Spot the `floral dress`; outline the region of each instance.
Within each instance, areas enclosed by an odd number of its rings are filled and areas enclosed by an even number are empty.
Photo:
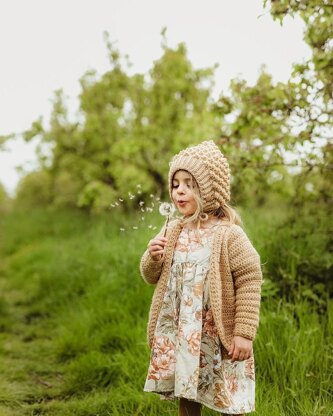
[[[220,340],[214,322],[209,297],[209,291],[207,275],[212,243],[217,224],[209,228],[199,229],[199,240],[194,229],[183,228],[176,245],[169,280],[155,330],[151,352],[148,372],[143,391],[158,393],[162,400],[174,400],[181,397],[203,404],[207,407],[222,413],[231,414],[248,413],[255,410],[255,374],[253,353],[248,360],[232,362]]]

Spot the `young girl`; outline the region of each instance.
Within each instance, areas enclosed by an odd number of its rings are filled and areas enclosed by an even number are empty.
[[[255,410],[255,374],[253,344],[259,322],[262,275],[259,255],[241,226],[241,221],[237,213],[227,204],[230,199],[230,172],[227,160],[213,141],[209,140],[183,150],[173,157],[169,165],[169,191],[171,199],[178,209],[182,217],[164,225],[158,235],[149,242],[140,262],[140,274],[147,284],[156,284],[150,309],[147,328],[147,341],[151,349],[150,360],[144,391],[158,393],[163,400],[179,400],[179,416],[200,416],[202,404],[223,414],[245,414]]]

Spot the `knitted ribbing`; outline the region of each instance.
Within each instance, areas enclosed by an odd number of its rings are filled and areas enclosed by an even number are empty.
[[[260,257],[242,228],[235,224],[224,223],[217,227],[212,244],[212,251],[208,275],[209,283],[209,292],[215,324],[221,341],[225,348],[229,349],[234,335],[239,335],[249,339],[254,340],[259,323],[259,317],[262,274],[260,262]],[[166,235],[168,239],[165,249],[164,258],[155,262],[150,256],[147,248],[140,261],[140,270],[142,278],[149,284],[156,284],[150,308],[147,327],[147,340],[149,347],[151,347],[158,317],[160,312],[169,277],[174,249],[182,228],[179,218],[170,223]],[[159,234],[163,233],[162,229]]]
[[[230,170],[227,160],[213,140],[207,140],[195,146],[191,146],[182,150],[172,158],[169,164],[170,167],[168,176],[169,192],[172,202],[172,179],[177,170],[185,170],[191,173],[197,181],[203,203],[203,212],[208,212],[216,209],[223,205],[230,200]]]

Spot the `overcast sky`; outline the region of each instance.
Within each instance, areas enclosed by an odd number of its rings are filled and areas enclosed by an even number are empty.
[[[80,91],[79,79],[87,69],[95,69],[100,75],[109,69],[106,46],[103,37],[103,30],[109,31],[111,41],[115,41],[122,54],[128,54],[133,66],[129,73],[146,73],[161,55],[161,30],[165,25],[168,45],[174,48],[180,42],[186,42],[189,58],[196,69],[220,63],[216,71],[214,97],[218,96],[221,91],[226,92],[231,78],[242,77],[252,84],[256,81],[261,65],[265,64],[274,81],[286,81],[289,77],[293,63],[310,58],[310,50],[303,40],[304,23],[300,19],[287,17],[282,26],[271,18],[267,8],[263,10],[263,0],[170,0],[166,1],[150,0],[9,0],[0,2],[0,135],[19,133],[30,127],[31,123],[41,115],[47,123],[51,109],[51,100],[56,89],[62,88],[68,98],[67,102],[71,116],[75,117],[78,106],[77,97]],[[35,166],[34,143],[26,144],[19,140],[7,145],[8,152],[0,152],[0,181],[12,195],[20,175],[15,170],[16,165],[23,165],[26,172]]]

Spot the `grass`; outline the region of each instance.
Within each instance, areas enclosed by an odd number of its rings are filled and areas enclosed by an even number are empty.
[[[77,415],[81,416],[132,415],[140,416],[177,415],[177,403],[163,402],[154,394],[142,392],[149,361],[149,352],[146,342],[146,329],[147,315],[154,287],[145,284],[138,273],[139,260],[148,240],[157,233],[148,228],[123,232],[118,229],[124,225],[131,226],[139,222],[136,217],[113,216],[103,215],[90,218],[79,212],[36,210],[27,215],[22,212],[17,212],[1,217],[0,234],[7,237],[0,240],[1,263],[0,268],[0,372],[0,415]],[[320,300],[328,306],[324,313],[319,313],[315,303],[305,297],[300,297],[297,303],[291,303],[277,296],[277,288],[268,274],[263,290],[260,327],[254,345],[256,364],[256,415],[329,415],[333,413],[332,397],[333,351],[333,304],[329,297]],[[270,263],[273,252],[262,241],[270,236],[274,225],[263,216],[259,228],[255,216],[244,216],[247,229],[262,256],[263,263]],[[151,223],[161,227],[163,219],[151,215]],[[214,411],[204,408],[203,415],[216,415]]]

